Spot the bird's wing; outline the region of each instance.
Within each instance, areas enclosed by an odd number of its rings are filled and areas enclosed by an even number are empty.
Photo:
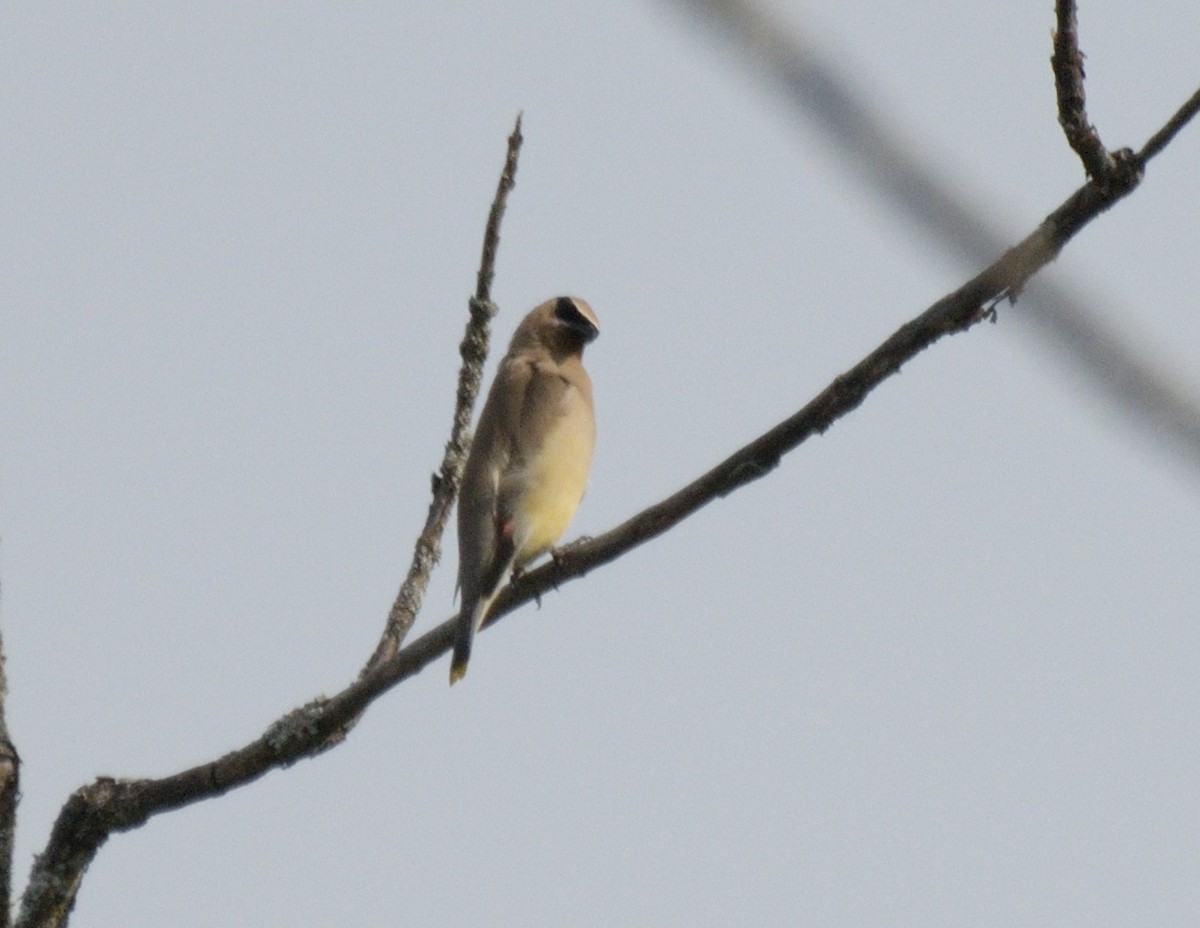
[[[502,532],[501,488],[505,475],[510,472],[520,432],[522,415],[534,368],[528,363],[506,357],[498,370],[480,417],[464,473],[459,502],[459,583],[465,606],[470,610],[478,600],[490,598],[500,584],[513,558],[512,537],[505,539]]]

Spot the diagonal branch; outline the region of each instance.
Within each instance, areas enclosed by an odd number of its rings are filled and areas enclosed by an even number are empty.
[[[1079,156],[1088,175],[1103,182],[1115,168],[1114,161],[1101,141],[1097,131],[1087,118],[1085,103],[1083,56],[1078,43],[1075,0],[1055,0],[1057,27],[1054,33],[1051,63],[1055,79],[1059,120],[1070,146]]]
[[[938,244],[974,268],[988,262],[1007,245],[1008,237],[984,220],[990,210],[953,191],[928,165],[928,156],[915,153],[854,85],[845,71],[802,35],[787,31],[754,0],[673,0],[673,5],[692,12],[741,55],[748,66],[829,137],[860,177]],[[1141,355],[1122,332],[1104,323],[1094,309],[1095,300],[1087,300],[1063,283],[1040,280],[1036,297],[1027,300],[1016,318],[1033,325],[1041,336],[1086,375],[1092,388],[1156,441],[1170,440],[1173,449],[1184,454],[1194,470],[1200,471],[1200,400],[1148,358]],[[1152,141],[1142,155],[1154,155],[1162,148]],[[1176,118],[1190,118],[1181,110]]]
[[[487,221],[475,295],[469,301],[470,317],[459,349],[462,362],[459,374],[452,428],[439,472],[432,477],[433,496],[425,524],[417,540],[411,566],[389,614],[385,630],[363,673],[380,662],[394,656],[410,630],[420,609],[431,572],[441,555],[441,538],[457,495],[471,439],[470,426],[473,409],[480,387],[489,346],[490,324],[497,310],[490,296],[501,225],[509,193],[514,187],[519,153],[523,138],[521,131],[522,114],[518,114],[513,130],[508,139],[507,155]]]
[[[857,407],[874,388],[943,336],[966,330],[982,320],[994,317],[998,303],[1019,293],[1030,277],[1052,260],[1075,233],[1138,186],[1145,163],[1170,140],[1154,136],[1156,148],[1131,156],[1129,169],[1103,185],[1090,180],[1044,220],[1034,232],[973,279],[900,328],[865,359],[837,378],[806,406],[667,499],[655,504],[603,535],[560,551],[558,557],[505,588],[492,606],[488,625],[542,594],[611,561],[670,529],[705,505],[769,473],[782,456]],[[326,749],[376,698],[450,650],[456,625],[450,618],[389,658],[378,662],[351,685],[331,698],[319,698],[276,721],[261,737],[219,759],[164,778],[132,780],[99,779],[73,793],[58,816],[45,852],[38,857],[23,902],[17,928],[41,928],[64,925],[87,866],[111,833],[137,828],[155,815],[222,794]],[[1172,137],[1196,112],[1195,96],[1170,123]]]
[[[1159,154],[1200,110],[1200,89],[1199,88],[1165,125],[1155,133],[1134,157],[1143,165]]]

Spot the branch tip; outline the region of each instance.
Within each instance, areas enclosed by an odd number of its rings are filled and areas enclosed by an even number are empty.
[[[1088,176],[1101,183],[1106,183],[1117,166],[1103,144],[1095,127],[1088,121],[1085,102],[1083,54],[1078,43],[1076,8],[1074,0],[1056,0],[1056,13],[1057,27],[1053,34],[1053,51],[1051,63],[1055,79],[1059,121],[1069,144],[1080,158]]]

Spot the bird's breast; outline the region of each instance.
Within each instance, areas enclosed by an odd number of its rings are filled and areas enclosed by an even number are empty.
[[[518,530],[525,539],[518,556],[520,562],[528,561],[549,549],[564,533],[585,491],[594,449],[594,421],[581,396],[575,391],[570,391],[564,413],[547,433],[538,454],[525,463],[525,491],[521,496],[516,516],[519,523]]]

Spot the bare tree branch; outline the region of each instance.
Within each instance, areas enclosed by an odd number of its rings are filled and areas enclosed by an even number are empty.
[[[489,625],[521,605],[620,556],[664,532],[709,503],[770,472],[782,456],[859,405],[867,394],[914,356],[944,336],[963,330],[993,316],[1000,300],[1014,298],[1033,274],[1055,258],[1063,246],[1085,225],[1138,186],[1145,163],[1169,141],[1169,136],[1131,157],[1104,185],[1090,180],[1044,220],[1034,232],[973,279],[900,328],[865,359],[837,378],[806,406],[667,499],[655,504],[603,535],[561,550],[554,559],[503,590],[489,614]],[[393,655],[374,664],[358,680],[331,698],[319,698],[276,721],[260,738],[216,760],[161,779],[118,780],[104,777],[74,792],[60,813],[45,851],[37,858],[17,924],[19,928],[45,928],[64,925],[88,864],[111,833],[136,828],[155,815],[222,794],[326,749],[376,698],[438,658],[452,646],[456,623],[450,618]],[[1195,113],[1194,97],[1169,124],[1173,136]]]
[[[15,819],[19,790],[19,776],[20,760],[7,727],[6,702],[8,689],[5,663],[6,659],[2,638],[0,638],[0,928],[9,928],[11,922],[12,869],[15,832]]]
[[[994,259],[1010,239],[983,219],[990,211],[953,190],[927,166],[930,158],[914,153],[860,93],[850,78],[811,42],[787,30],[753,0],[674,0],[676,5],[696,14],[740,54],[750,68],[772,84],[794,106],[830,137],[859,175],[945,249],[975,268]],[[1183,453],[1194,471],[1200,472],[1200,400],[1184,384],[1170,378],[1158,364],[1140,354],[1128,337],[1102,321],[1102,316],[1119,317],[1117,312],[1097,314],[1094,301],[1078,296],[1068,285],[1044,280],[1038,283],[1036,298],[1025,300],[1016,318],[1033,324],[1037,332],[1086,375],[1097,394],[1113,403],[1142,433]],[[1148,143],[1151,155],[1162,149]]]
[[[1137,160],[1144,164],[1159,154],[1181,130],[1200,110],[1200,88],[1193,95],[1160,130],[1153,135],[1136,155]]]
[[[500,230],[509,192],[514,188],[520,147],[522,143],[521,118],[519,113],[508,141],[507,156],[487,220],[475,295],[469,301],[470,315],[459,351],[463,362],[460,369],[451,434],[446,445],[440,471],[432,477],[432,499],[425,524],[417,540],[412,562],[405,580],[390,611],[384,633],[362,673],[394,655],[410,630],[421,607],[430,575],[441,555],[441,538],[457,495],[471,439],[470,430],[473,409],[480,387],[489,346],[490,324],[496,312],[491,293]]]
[[[1055,78],[1060,124],[1072,149],[1078,154],[1088,176],[1101,181],[1114,169],[1113,160],[1102,143],[1095,127],[1088,121],[1085,104],[1083,53],[1079,50],[1076,17],[1076,6],[1074,0],[1056,0],[1057,29],[1054,34],[1051,63]]]

